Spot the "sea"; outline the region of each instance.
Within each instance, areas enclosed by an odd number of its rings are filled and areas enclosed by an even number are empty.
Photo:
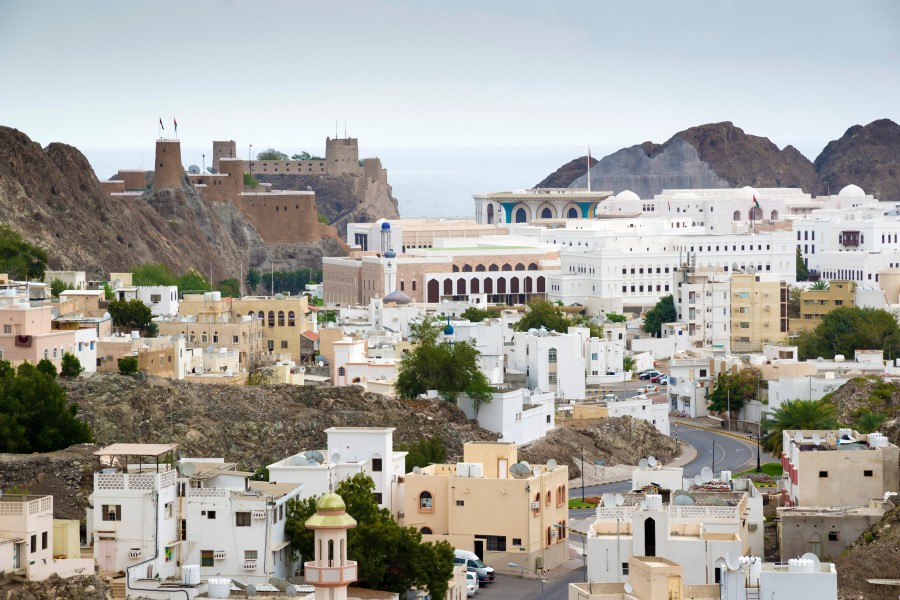
[[[397,147],[369,148],[362,146],[361,157],[378,156],[388,172],[388,181],[398,202],[400,217],[461,218],[474,218],[473,194],[489,192],[508,191],[531,188],[564,164],[587,153],[587,147],[568,146],[466,147]],[[99,179],[107,179],[121,169],[153,168],[153,147],[142,148],[100,148],[83,150]],[[194,164],[201,166],[202,154],[211,155],[211,149],[193,148],[182,143],[182,154],[185,165]],[[616,150],[616,145],[608,148],[593,146],[591,155],[598,157]],[[290,155],[303,149],[302,148],[278,148]]]

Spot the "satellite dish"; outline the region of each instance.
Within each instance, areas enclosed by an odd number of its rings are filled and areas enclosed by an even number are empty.
[[[0,498],[2,498],[3,494],[3,492],[1,488],[0,490]]]
[[[649,467],[654,468],[656,467],[658,463],[656,458],[652,455],[647,458],[647,460]]]
[[[313,450],[314,451],[308,451],[304,453],[304,457],[309,460],[315,461],[316,463],[320,464],[324,463],[324,457],[321,452]]]
[[[192,174],[196,175],[201,173],[201,170],[199,166],[195,165],[190,165],[189,168],[189,172]]]
[[[638,465],[641,470],[647,470],[649,464],[647,459],[645,458],[641,458]]]
[[[215,168],[211,167],[207,167],[207,171],[211,174],[218,174],[218,172]]]
[[[534,477],[538,477],[541,475],[541,471],[539,467],[533,467],[532,469],[532,473]]]
[[[694,484],[698,486],[703,485],[703,480],[702,478],[699,474],[694,476]]]
[[[307,465],[310,466],[317,466],[320,464],[316,461],[311,459],[307,459]]]
[[[633,591],[633,587],[629,582],[625,582],[623,588],[626,594],[631,594]]]
[[[700,475],[703,483],[711,482],[714,478],[714,473],[710,467],[702,467]]]
[[[809,552],[800,557],[803,560],[809,560],[813,562],[815,572],[821,572],[821,564],[820,560],[817,555],[811,552]]]
[[[624,503],[624,497],[620,494],[617,493],[615,496],[615,501],[617,506],[622,506]]]
[[[613,507],[615,504],[615,496],[610,493],[605,493],[602,497],[602,503],[604,507],[609,508]]]
[[[821,437],[818,433],[814,433],[812,437],[813,443],[817,446],[818,446],[822,443]]]
[[[648,509],[648,505],[645,499],[640,501],[640,506],[641,510],[646,510]]]
[[[290,585],[286,587],[285,592],[287,596],[287,597],[291,598],[296,597],[297,593],[297,592],[296,588],[292,585]]]
[[[341,461],[341,457],[339,453],[333,453],[331,456],[330,461],[332,464],[336,464],[340,462]]]
[[[716,506],[731,506],[725,499],[718,497],[714,497],[709,500],[709,505]]]
[[[257,594],[257,590],[255,585],[253,584],[248,584],[245,589],[245,594],[249,597],[255,596]]]
[[[299,372],[302,374],[306,372],[306,367],[302,366],[300,367],[299,368]]]
[[[421,474],[422,471],[420,467],[418,466],[414,466],[413,471],[413,473],[417,475]]]
[[[527,463],[523,462],[519,462],[512,465],[509,469],[510,473],[514,478],[519,479],[528,479],[531,475],[531,470]]]
[[[189,477],[195,474],[197,470],[196,464],[189,462],[181,464],[181,472],[184,477]]]
[[[739,557],[730,552],[727,552],[725,557],[726,565],[729,570],[734,571],[738,570],[740,567],[740,561]]]
[[[690,506],[695,504],[694,500],[691,496],[684,494],[686,495],[678,495],[674,497],[673,503],[677,506]]]
[[[802,443],[804,438],[802,433],[798,431],[798,432],[795,433],[794,439],[797,444],[801,444]]]
[[[519,462],[529,468],[530,468],[530,464],[527,461],[523,460]]]
[[[551,458],[547,461],[546,466],[549,471],[553,471],[558,465],[556,460]]]

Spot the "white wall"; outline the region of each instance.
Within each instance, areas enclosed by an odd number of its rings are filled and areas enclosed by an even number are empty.
[[[494,392],[491,402],[481,406],[477,416],[477,420],[480,426],[488,430],[501,434],[500,441],[513,442],[522,445],[541,438],[555,427],[555,404],[553,394],[548,392],[538,396],[524,389],[517,389],[504,392]],[[476,419],[474,407],[470,398],[462,395],[458,401],[458,405],[469,419]],[[534,405],[527,410],[522,407],[526,404]]]
[[[177,286],[138,286],[136,289],[136,298],[151,308],[152,316],[174,316],[178,315],[179,305]]]

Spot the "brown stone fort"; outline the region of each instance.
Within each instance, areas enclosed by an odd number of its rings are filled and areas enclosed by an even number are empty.
[[[157,139],[156,144],[153,183],[153,190],[182,187],[186,181],[209,201],[232,203],[254,227],[266,244],[305,242],[331,237],[342,241],[335,228],[319,222],[315,193],[311,191],[273,190],[271,184],[261,183],[251,186],[244,185],[244,174],[321,175],[348,178],[355,197],[363,202],[369,201],[379,186],[387,184],[387,174],[379,159],[371,158],[359,161],[358,139],[354,138],[326,138],[326,158],[319,160],[247,161],[236,157],[235,141],[213,141],[213,166],[208,172],[190,173],[185,171],[182,161],[180,139]],[[118,180],[100,181],[103,188],[114,197],[139,196],[147,191],[146,174],[143,170],[118,170]]]

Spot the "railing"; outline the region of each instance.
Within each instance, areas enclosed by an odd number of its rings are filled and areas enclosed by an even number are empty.
[[[157,487],[168,487],[175,484],[176,478],[176,474],[175,470],[170,469],[159,474],[155,473],[134,473],[130,474],[122,473],[99,473],[95,474],[95,489],[104,490],[151,490]]]
[[[188,493],[188,498],[225,498],[228,494],[228,490],[223,488],[189,488]]]
[[[347,565],[334,567],[318,566],[315,561],[305,563],[306,583],[314,585],[317,584],[344,583],[356,581],[357,577],[357,563],[354,561],[347,561]]]

